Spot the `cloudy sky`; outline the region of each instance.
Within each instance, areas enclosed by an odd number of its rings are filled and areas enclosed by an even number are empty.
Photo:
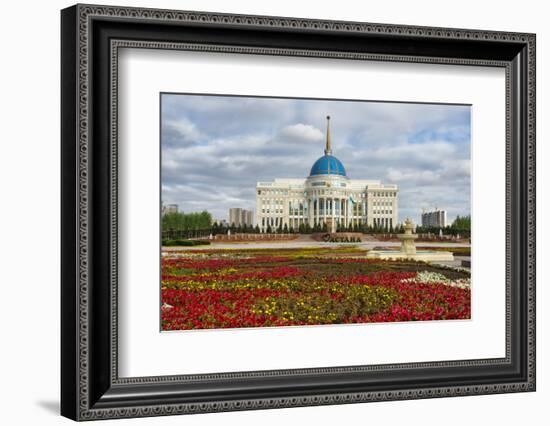
[[[458,215],[470,214],[470,106],[460,105],[421,104],[326,100],[264,98],[175,94],[161,94],[162,198],[163,204],[177,204],[183,212],[209,210],[216,219],[227,219],[229,207],[255,208],[255,182],[278,178],[306,178],[315,160],[323,155],[327,114],[331,116],[331,138],[333,154],[343,162],[349,178],[380,180],[384,183],[399,184],[399,221],[408,216],[418,223],[422,208],[445,208],[450,221]]]

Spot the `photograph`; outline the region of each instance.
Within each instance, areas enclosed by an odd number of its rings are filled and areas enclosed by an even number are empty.
[[[544,399],[543,344],[536,347],[537,334],[547,335],[548,320],[537,321],[537,238],[537,215],[547,217],[536,196],[546,181],[537,181],[537,126],[537,79],[545,74],[544,53],[536,49],[550,40],[545,15],[529,5],[510,9],[474,4],[449,11],[433,5],[337,3],[313,8],[299,2],[267,4],[203,0],[179,10],[167,2],[127,5],[63,4],[52,10],[41,3],[31,32],[11,31],[29,41],[38,34],[51,44],[34,43],[36,55],[21,55],[21,41],[13,43],[16,62],[28,67],[6,67],[14,96],[11,145],[22,153],[4,156],[12,167],[24,173],[28,188],[11,175],[10,214],[36,217],[34,206],[57,206],[51,218],[55,226],[7,226],[20,243],[6,245],[20,262],[6,288],[20,290],[5,299],[13,309],[8,319],[30,318],[28,324],[8,327],[21,343],[21,329],[39,331],[19,353],[33,353],[58,341],[48,358],[11,370],[42,379],[32,386],[16,374],[8,389],[33,388],[39,411],[55,411],[75,421],[154,417],[173,423],[182,420],[169,416],[202,414],[207,423],[280,424],[281,414],[294,423],[332,424],[362,418],[425,425],[428,411],[433,419],[477,424],[480,412],[494,412],[497,424],[538,423]],[[45,278],[48,268],[58,274],[59,292],[41,282],[19,285],[30,265]],[[56,58],[44,78],[32,79],[19,71]],[[28,102],[31,96],[48,105],[29,125]],[[50,244],[57,238],[60,247],[30,258],[30,243]],[[31,414],[20,397],[12,418]],[[39,297],[21,298],[21,288],[36,288]],[[29,131],[36,146],[16,142]],[[35,150],[38,163],[21,168]],[[45,333],[48,315],[57,335]],[[43,184],[55,185],[58,202]],[[61,136],[58,149],[46,142]]]
[[[160,331],[262,327],[312,326],[393,322],[471,320],[471,105],[347,99],[323,99],[160,92],[160,224]]]

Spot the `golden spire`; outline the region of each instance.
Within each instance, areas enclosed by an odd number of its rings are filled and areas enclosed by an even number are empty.
[[[330,155],[332,154],[330,136],[330,116],[327,115],[326,119],[327,119],[326,141],[325,154],[326,155]]]

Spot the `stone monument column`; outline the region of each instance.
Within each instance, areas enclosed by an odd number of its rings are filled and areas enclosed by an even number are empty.
[[[401,241],[401,252],[407,255],[416,255],[416,248],[414,240],[418,238],[418,235],[412,233],[413,228],[413,224],[410,218],[407,218],[404,223],[404,234],[399,234],[398,237]]]

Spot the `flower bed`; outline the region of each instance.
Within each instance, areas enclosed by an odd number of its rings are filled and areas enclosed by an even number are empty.
[[[370,260],[360,257],[354,249],[328,251],[324,249],[286,249],[282,250],[231,251],[227,250],[181,251],[171,253],[162,258],[162,330],[309,325],[428,320],[470,319],[469,272],[434,267],[425,263]]]

